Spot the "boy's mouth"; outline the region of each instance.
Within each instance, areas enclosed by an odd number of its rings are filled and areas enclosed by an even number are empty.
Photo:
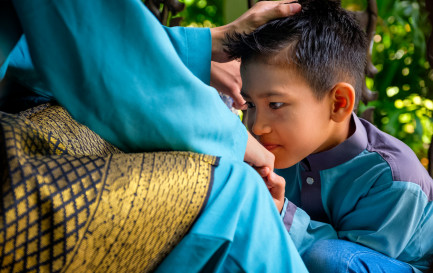
[[[269,151],[271,151],[280,146],[276,144],[267,144],[263,143],[262,145]]]

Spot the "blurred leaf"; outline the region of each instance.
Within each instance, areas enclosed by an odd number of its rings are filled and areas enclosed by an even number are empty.
[[[180,12],[178,16],[183,17],[181,24],[182,26],[203,27],[210,27],[219,26],[223,24],[223,0],[178,0],[181,2],[185,3],[186,7],[184,11]]]
[[[428,146],[432,137],[432,109],[430,101],[433,95],[433,83],[432,78],[433,72],[426,62],[426,39],[432,30],[428,20],[424,1],[408,0],[402,1],[378,0],[378,16],[376,32],[381,37],[373,45],[372,59],[375,66],[381,68],[376,76],[368,82],[369,87],[374,91],[378,92],[379,96],[378,101],[370,102],[367,106],[359,107],[360,112],[368,106],[375,106],[374,122],[378,128],[395,136],[410,146],[417,154],[419,158],[426,157]],[[408,112],[413,116],[412,120],[413,124],[401,123],[399,116]],[[399,88],[388,91],[389,97],[387,91],[391,87]],[[395,90],[399,92],[390,92]]]

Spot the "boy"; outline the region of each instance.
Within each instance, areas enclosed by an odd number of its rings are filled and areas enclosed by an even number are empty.
[[[267,177],[267,183],[278,207],[282,209],[283,220],[310,272],[416,272],[426,270],[433,251],[433,181],[410,148],[398,140],[380,131],[370,123],[357,117],[352,111],[358,102],[363,83],[367,48],[365,34],[354,19],[336,1],[300,1],[303,10],[295,16],[270,22],[249,35],[235,34],[229,38],[228,51],[232,56],[241,59],[242,91],[248,106],[247,117],[248,128],[261,143],[275,155],[275,165],[278,174],[286,180],[285,194],[288,200],[282,197],[282,178],[272,173]]]

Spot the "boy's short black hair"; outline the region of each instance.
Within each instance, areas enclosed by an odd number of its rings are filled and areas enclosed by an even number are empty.
[[[366,35],[354,17],[347,11],[341,7],[340,1],[324,0],[298,0],[302,7],[301,12],[289,17],[273,20],[260,27],[250,34],[238,33],[227,36],[227,52],[232,57],[241,60],[243,66],[252,60],[263,61],[279,65],[295,65],[295,69],[309,84],[318,99],[322,99],[333,87],[336,83],[342,81],[350,83],[354,86],[356,94],[356,107],[362,90],[367,56],[367,42]]]

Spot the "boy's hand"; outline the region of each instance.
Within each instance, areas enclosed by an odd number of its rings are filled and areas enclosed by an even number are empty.
[[[285,179],[282,177],[278,175],[273,172],[270,172],[268,176],[264,178],[267,187],[270,192],[275,204],[276,204],[278,210],[281,214],[282,209],[284,205],[285,193]]]

